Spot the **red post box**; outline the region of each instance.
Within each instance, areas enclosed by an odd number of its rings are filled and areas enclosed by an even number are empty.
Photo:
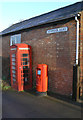
[[[45,64],[38,64],[36,71],[36,90],[39,92],[47,92],[48,86],[48,79],[47,70],[48,66]]]
[[[11,80],[11,86],[17,90],[20,91],[26,90],[32,88],[32,66],[31,51],[31,46],[23,43],[19,44],[17,44],[10,46],[10,64]]]

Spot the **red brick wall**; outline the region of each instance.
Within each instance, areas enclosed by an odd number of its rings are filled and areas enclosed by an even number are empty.
[[[36,72],[35,71],[38,63],[39,64],[46,64],[48,65],[48,69],[49,85],[49,89],[50,91],[58,93],[64,95],[68,95],[72,94],[72,90],[73,76],[73,66],[75,63],[75,51],[76,43],[75,45],[76,37],[76,24],[75,20],[71,20],[73,21],[67,22],[62,24],[52,25],[48,27],[43,27],[32,30],[27,32],[23,32],[22,35],[22,42],[30,44],[32,46],[33,60],[33,79],[35,84],[36,74]],[[47,30],[61,27],[65,27],[66,26],[68,27],[68,31],[66,32],[55,33],[51,34],[47,34],[46,32]]]
[[[2,37],[0,37],[0,56],[2,56]]]
[[[33,76],[33,83],[35,86],[36,78],[36,70],[37,64],[47,64],[48,66],[48,71],[49,85],[49,89],[50,91],[64,95],[66,95],[70,96],[72,93],[73,74],[73,66],[75,63],[75,56],[76,42],[75,44],[76,38],[76,24],[75,20],[70,20],[72,21],[65,21],[61,23],[58,23],[53,25],[43,26],[38,28],[31,29],[21,33],[22,41],[23,43],[27,43],[31,45],[32,47],[32,52]],[[7,61],[3,60],[3,74],[5,74],[8,78],[9,64],[9,44],[10,36],[6,36],[4,37],[3,38],[3,58],[4,56],[6,60]],[[47,34],[46,32],[47,30],[62,27],[66,27],[64,26],[68,27],[68,31],[66,32],[55,33],[51,34]]]
[[[9,82],[8,80],[10,80],[10,54],[9,56],[10,52],[10,36],[4,36],[6,37],[2,37],[2,78],[8,81]]]
[[[82,96],[83,94],[83,10],[81,13],[80,26],[80,66],[81,70],[80,79],[80,96]]]

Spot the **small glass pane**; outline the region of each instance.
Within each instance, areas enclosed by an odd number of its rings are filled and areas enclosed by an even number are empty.
[[[25,82],[27,82],[28,78],[25,78]]]
[[[13,77],[16,77],[15,73],[14,75],[13,73]]]
[[[28,62],[26,61],[27,62],[23,62],[23,65],[28,65]]]
[[[12,70],[12,73],[16,73],[16,71],[14,70]]]
[[[24,74],[23,77],[28,77],[28,74]]]
[[[23,58],[23,61],[28,61],[28,58]]]
[[[23,73],[27,73],[29,71],[27,70],[23,70]]]
[[[23,66],[23,69],[28,69],[28,66]]]
[[[21,56],[26,57],[28,56],[28,54],[24,54]]]
[[[15,65],[15,62],[12,62],[12,65]]]
[[[13,77],[13,81],[16,81],[15,77],[14,79]]]
[[[15,54],[12,54],[12,57],[15,57]]]
[[[15,69],[15,66],[12,66],[12,69]]]
[[[15,58],[12,58],[12,61],[15,61]]]

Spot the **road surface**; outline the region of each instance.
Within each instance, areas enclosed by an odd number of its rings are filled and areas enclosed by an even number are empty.
[[[9,90],[7,91],[3,91],[2,98],[2,114],[3,118],[81,118],[81,108],[82,107],[78,106],[65,102],[56,99],[48,96],[46,97],[47,96],[41,97],[39,97],[27,92],[18,92],[13,90]]]

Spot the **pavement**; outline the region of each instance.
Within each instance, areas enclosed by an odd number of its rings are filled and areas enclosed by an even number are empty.
[[[3,91],[2,94],[2,118],[82,118],[82,110],[81,106],[79,106],[60,100],[59,100],[55,98],[51,97],[47,95],[48,96],[37,96],[28,92],[18,92],[14,90],[6,90],[8,91]]]

